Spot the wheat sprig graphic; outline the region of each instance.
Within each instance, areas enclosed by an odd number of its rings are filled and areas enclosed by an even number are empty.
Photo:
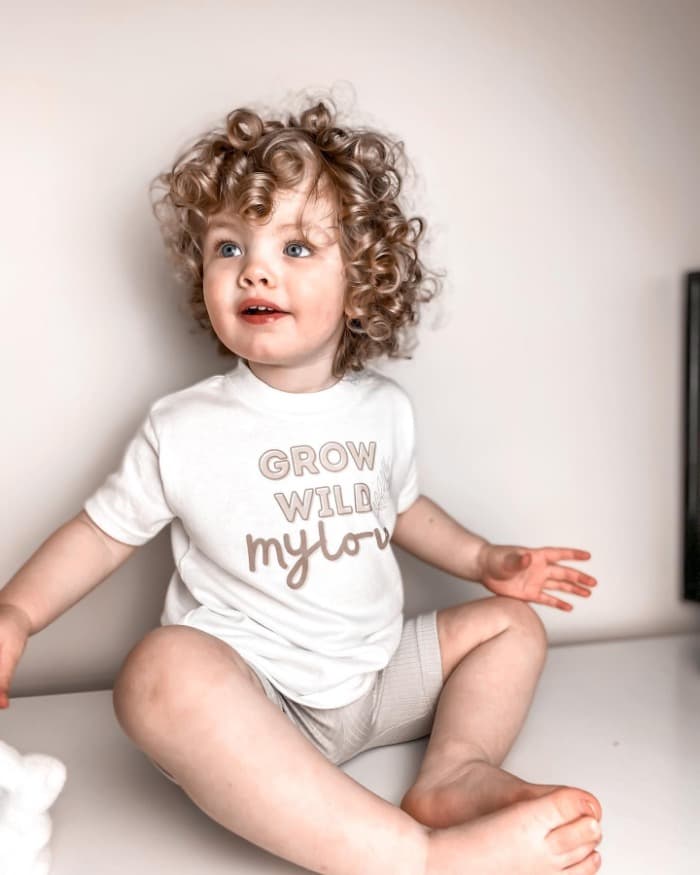
[[[381,525],[385,525],[383,518],[382,511],[386,503],[389,487],[391,471],[391,466],[388,459],[385,456],[382,460],[379,473],[377,479],[377,486],[373,493],[372,502],[372,507]]]

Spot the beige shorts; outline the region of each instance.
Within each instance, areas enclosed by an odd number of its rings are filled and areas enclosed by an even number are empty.
[[[269,679],[251,666],[261,681],[267,695],[321,753],[337,766],[362,752],[375,747],[399,743],[423,737],[430,733],[439,697],[443,686],[441,660],[437,628],[437,609],[405,620],[399,646],[385,668],[377,672],[373,685],[359,700],[338,708],[320,709],[302,705],[288,698],[275,688]],[[176,783],[171,775],[151,759],[160,772]]]

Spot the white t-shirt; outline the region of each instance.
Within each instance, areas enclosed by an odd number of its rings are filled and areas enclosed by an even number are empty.
[[[368,691],[377,672],[385,667],[399,644],[403,626],[403,582],[390,542],[397,516],[418,498],[413,404],[398,383],[370,368],[349,374],[328,389],[309,393],[284,392],[260,380],[241,359],[232,371],[206,379],[156,400],[126,449],[119,466],[84,503],[85,512],[110,536],[128,544],[143,545],[169,523],[175,566],[166,594],[160,625],[183,624],[203,630],[227,642],[290,699],[315,708],[336,708],[357,700]]]

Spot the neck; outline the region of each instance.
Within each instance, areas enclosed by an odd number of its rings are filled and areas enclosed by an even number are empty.
[[[327,366],[321,369],[318,362],[313,366],[288,367],[244,360],[244,364],[252,371],[255,376],[275,389],[290,393],[309,393],[322,391],[331,387],[340,380],[329,372]]]

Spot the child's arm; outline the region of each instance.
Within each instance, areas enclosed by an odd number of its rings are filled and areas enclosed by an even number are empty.
[[[489,542],[467,530],[425,495],[420,495],[406,511],[398,515],[391,541],[429,564],[454,576],[478,582],[481,578],[483,549]]]
[[[79,514],[57,529],[35,552],[0,591],[0,603],[16,607],[28,617],[30,624],[30,636],[42,630],[86,595],[129,558],[137,548],[113,539],[95,525],[85,511],[81,510]]]
[[[424,495],[420,496],[408,509],[397,517],[392,541],[424,561],[456,577],[481,583],[494,594],[535,602],[568,611],[572,609],[571,605],[547,593],[545,589],[553,589],[587,597],[597,582],[594,578],[577,569],[563,567],[557,564],[562,559],[587,560],[591,553],[580,549],[551,547],[535,548],[495,545],[470,532]]]

